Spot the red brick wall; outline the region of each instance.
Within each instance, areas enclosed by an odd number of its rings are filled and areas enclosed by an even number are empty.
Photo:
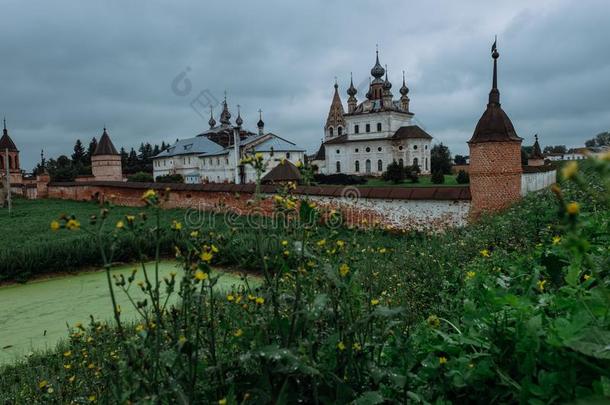
[[[521,196],[521,142],[490,142],[470,144],[470,187],[472,198],[472,215],[476,218],[483,212],[495,212],[503,209],[520,200]]]

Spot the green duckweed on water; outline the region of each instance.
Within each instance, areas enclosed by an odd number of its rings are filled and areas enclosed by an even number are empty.
[[[73,326],[76,322],[87,323],[91,314],[97,319],[112,320],[112,308],[105,271],[84,272],[77,274],[0,287],[0,364],[5,364],[17,360],[30,352],[54,348],[60,340],[68,337],[68,324]],[[123,319],[130,320],[136,318],[136,311],[122,291],[116,291],[117,302],[121,306]],[[237,273],[222,272],[218,284],[219,290],[227,289],[232,285],[243,283]],[[159,278],[168,277],[173,270],[179,279],[181,271],[175,262],[164,261],[159,264]],[[136,279],[130,290],[135,299],[142,299],[144,294],[136,284],[139,280],[144,280],[144,276],[140,268],[136,275]],[[118,266],[112,270],[112,274],[123,274],[127,277],[138,264]],[[149,277],[154,273],[154,262],[147,266]]]

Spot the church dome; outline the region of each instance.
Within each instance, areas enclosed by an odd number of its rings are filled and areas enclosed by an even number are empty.
[[[347,91],[347,93],[348,95],[353,97],[354,96],[357,94],[357,90],[354,86],[353,84],[353,80],[351,77],[350,82],[350,86]]]
[[[376,63],[372,69],[371,70],[371,75],[377,79],[381,78],[385,73],[385,69],[381,66],[380,61],[379,63],[378,51],[376,51]]]

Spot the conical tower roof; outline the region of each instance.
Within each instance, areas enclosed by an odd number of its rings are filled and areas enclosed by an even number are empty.
[[[501,107],[500,100],[500,93],[497,84],[497,59],[500,57],[496,47],[496,41],[492,46],[493,70],[493,79],[492,88],[489,94],[489,101],[486,109],[481,117],[469,142],[470,143],[492,142],[511,141],[521,141],[522,139],[518,136],[510,119]]]
[[[0,152],[5,152],[7,148],[9,151],[14,152],[18,151],[17,147],[16,146],[11,138],[8,134],[7,128],[6,125],[6,119],[4,119],[3,124],[3,134],[1,138],[0,139]]]
[[[544,156],[540,147],[540,145],[538,140],[538,136],[536,133],[535,137],[535,141],[534,144],[532,148],[532,151],[529,157],[529,158],[534,159],[544,159]]]
[[[93,156],[104,155],[119,155],[111,140],[107,132],[106,128],[103,128],[103,133],[101,137],[93,154]]]
[[[335,81],[334,89],[334,93],[326,123],[326,127],[334,126],[335,127],[339,125],[345,126],[346,124],[344,118],[344,110],[338,90],[338,85]]]

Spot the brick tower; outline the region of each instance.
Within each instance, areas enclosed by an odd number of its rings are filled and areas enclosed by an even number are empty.
[[[92,173],[96,181],[122,181],[122,172],[121,157],[115,148],[105,128],[91,159],[92,163]]]
[[[7,167],[10,175],[10,184],[22,184],[22,173],[20,168],[19,155],[19,151],[8,133],[6,125],[6,119],[3,120],[3,133],[0,139],[0,177],[6,177]]]
[[[470,156],[470,187],[472,198],[471,214],[476,219],[482,212],[492,212],[502,210],[517,201],[521,198],[521,177],[522,173],[521,158],[521,144],[522,140],[516,133],[512,123],[500,105],[500,95],[497,85],[497,60],[499,55],[495,41],[492,47],[493,69],[493,83],[486,109],[479,121],[469,142]]]

